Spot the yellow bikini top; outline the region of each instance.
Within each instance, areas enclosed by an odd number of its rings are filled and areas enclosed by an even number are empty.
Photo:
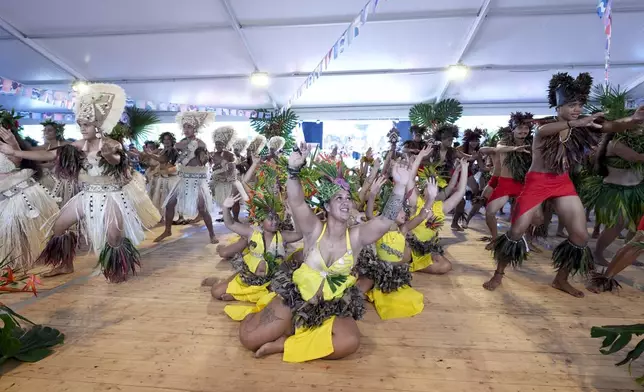
[[[428,241],[435,237],[438,233],[438,230],[436,230],[426,227],[426,220],[412,230],[413,235],[420,241]],[[443,211],[443,201],[435,201],[432,206],[433,218],[431,219],[445,220],[445,215]],[[423,207],[425,202],[419,197],[417,200],[417,212],[414,217],[418,215]]]
[[[264,259],[264,253],[268,252],[275,256],[285,256],[282,235],[277,231],[267,250],[264,241],[263,231],[258,228],[254,227],[254,230],[249,242],[249,246],[243,251],[243,258],[249,269],[253,273],[255,273],[259,265]]]
[[[354,264],[354,259],[351,247],[349,229],[346,230],[346,245],[347,251],[342,257],[336,260],[328,267],[323,259],[319,247],[319,243],[326,230],[326,223],[313,249],[308,255],[305,261],[293,274],[293,281],[297,286],[303,299],[307,301],[314,297],[322,286],[322,296],[324,300],[329,300],[341,297],[346,289],[353,286],[356,280],[351,274]]]
[[[390,231],[384,234],[376,243],[376,252],[379,259],[388,262],[398,262],[402,261],[406,244],[405,236],[397,230],[395,231]]]

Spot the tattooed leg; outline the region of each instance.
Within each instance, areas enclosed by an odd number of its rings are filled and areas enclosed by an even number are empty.
[[[269,303],[261,312],[247,316],[242,322],[240,328],[240,340],[243,346],[252,351],[256,351],[266,343],[274,342],[282,336],[286,336],[292,333],[292,317],[291,310],[284,304],[279,296]]]

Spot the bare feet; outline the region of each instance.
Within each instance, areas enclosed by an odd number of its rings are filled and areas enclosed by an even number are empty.
[[[203,287],[211,287],[220,282],[222,280],[216,277],[209,277],[202,280],[201,285]]]
[[[74,270],[73,266],[59,266],[61,267],[57,267],[46,273],[42,274],[43,277],[47,278],[57,276],[59,275],[70,274],[74,272]]]
[[[599,294],[605,291],[597,285],[595,284],[589,283],[586,287],[586,289],[593,293],[598,294]]]
[[[172,232],[170,231],[164,231],[161,235],[154,240],[155,244],[156,243],[163,241],[166,238],[171,236],[172,234]]]
[[[217,236],[213,235],[210,238],[210,243],[213,244],[218,244],[219,242],[219,240],[215,237]]]
[[[483,284],[483,286],[486,290],[493,291],[499,286],[501,285],[504,274],[505,273],[500,273],[496,271],[495,272],[492,278],[487,282]]]
[[[582,298],[585,296],[583,292],[574,288],[567,280],[563,281],[559,280],[554,280],[552,283],[552,287],[558,290],[560,290],[569,294],[577,298]]]
[[[266,343],[263,345],[256,351],[255,356],[256,358],[260,358],[269,355],[284,352],[284,344],[287,337],[283,336],[272,342]]]

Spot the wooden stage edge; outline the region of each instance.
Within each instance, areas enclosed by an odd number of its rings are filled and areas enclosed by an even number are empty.
[[[478,219],[467,232],[455,235],[446,227],[442,233],[448,256],[454,262],[454,270],[445,276],[414,275],[413,286],[425,295],[425,310],[415,318],[381,321],[371,305],[359,325],[362,337],[360,350],[344,360],[291,364],[282,362],[280,354],[258,360],[238,343],[238,325],[223,314],[224,303],[212,300],[208,289],[200,287],[201,280],[208,276],[228,277],[232,272],[230,265],[218,259],[205,231],[197,226],[185,229],[182,238],[162,246],[144,245],[143,270],[126,284],[109,284],[94,272],[95,257],[80,258],[74,275],[49,284],[38,298],[5,295],[1,299],[35,322],[54,326],[66,333],[66,342],[51,356],[35,364],[4,363],[0,380],[0,391],[74,392],[267,391],[293,392],[310,391],[447,391],[452,392],[497,391],[632,391],[642,389],[632,380],[644,373],[643,363],[634,365],[630,376],[627,367],[614,367],[627,351],[606,357],[599,352],[600,340],[589,338],[591,326],[642,323],[642,292],[627,285],[620,293],[597,295],[587,292],[584,299],[575,299],[548,286],[554,275],[549,263],[550,251],[532,255],[522,270],[508,271],[502,286],[495,292],[485,291],[480,285],[493,274],[494,264],[478,238],[486,233]],[[627,279],[642,282],[642,267],[630,267],[624,274]],[[582,282],[574,281],[581,290]]]

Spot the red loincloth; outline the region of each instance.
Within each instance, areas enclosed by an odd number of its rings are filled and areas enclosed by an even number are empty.
[[[516,201],[516,207],[512,218],[512,222],[532,208],[551,198],[556,198],[568,196],[578,196],[574,186],[567,173],[561,174],[534,172],[528,172],[525,178],[525,183],[522,191]]]
[[[644,231],[644,216],[642,216],[642,217],[637,228],[637,231]]]
[[[491,187],[492,188],[496,188],[498,185],[499,176],[492,176],[487,185]]]
[[[488,199],[488,203],[489,203],[496,199],[506,196],[513,198],[518,197],[521,193],[523,188],[523,184],[511,178],[505,177],[498,177],[497,185],[492,193]]]

